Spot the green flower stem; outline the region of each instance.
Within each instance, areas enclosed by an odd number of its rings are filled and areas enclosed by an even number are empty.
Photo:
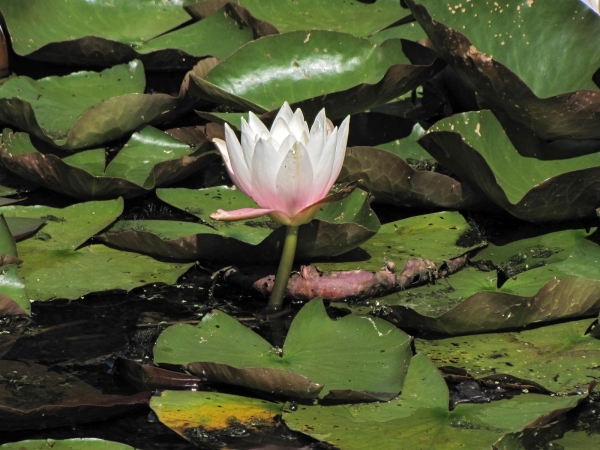
[[[273,289],[266,310],[270,313],[281,310],[284,296],[290,275],[294,259],[298,235],[299,226],[286,226],[286,235],[282,254]]]

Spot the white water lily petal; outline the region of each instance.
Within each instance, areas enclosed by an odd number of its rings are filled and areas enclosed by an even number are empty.
[[[254,148],[260,136],[254,132],[248,123],[242,117],[241,121],[242,125],[241,144],[245,161],[249,169],[251,168],[253,155],[254,153]]]
[[[250,112],[249,113],[249,119],[248,123],[250,127],[253,132],[255,137],[256,135],[261,136],[266,133],[266,134],[270,133],[268,129],[262,122],[254,113]]]
[[[342,168],[344,159],[345,158],[346,148],[349,130],[349,126],[350,116],[347,116],[342,123],[338,131],[335,153],[335,158],[333,163],[330,169],[330,175],[328,183],[332,186],[337,179]]]
[[[290,135],[294,136],[289,128],[287,123],[281,118],[276,118],[271,129],[270,135],[274,139],[280,144]]]
[[[306,147],[311,160],[313,169],[318,169],[325,153],[324,147],[326,140],[326,135],[322,131],[324,130],[318,130],[321,132],[315,132],[310,138],[308,143]],[[327,171],[330,170],[326,167],[322,168]],[[316,130],[316,129],[313,125],[313,129]]]
[[[225,126],[225,135],[228,153],[230,161],[230,166],[228,166],[230,176],[234,182],[245,194],[252,190],[252,180],[250,170],[245,159],[242,148],[235,134],[227,124]]]
[[[313,185],[313,170],[309,155],[305,147],[299,142],[295,142],[293,146],[287,153],[283,160],[276,179],[276,187],[280,200],[281,210],[288,212],[290,218],[294,216],[303,209],[310,204],[310,196],[306,193],[310,193]]]
[[[289,122],[293,118],[293,113],[290,107],[288,102],[286,100],[280,109],[273,122],[274,123],[279,119],[283,119],[285,123]],[[271,130],[272,132],[272,127]]]
[[[305,146],[308,142],[308,136],[310,132],[307,124],[304,119],[301,109],[297,109],[294,113],[291,120],[288,123],[288,127],[294,135],[298,141],[303,143]]]
[[[317,115],[314,121],[309,133],[309,137],[312,137],[315,133],[320,132],[322,133],[327,128],[326,125],[326,120],[325,109],[323,108]]]
[[[253,190],[250,196],[263,208],[281,209],[279,198],[276,188],[276,179],[279,168],[285,155],[280,155],[276,149],[266,140],[261,139],[256,143],[251,169],[253,184]]]
[[[335,158],[335,152],[339,133],[337,128],[334,128],[333,132],[329,135],[323,147],[322,146],[321,158],[313,176],[314,180],[311,196],[311,201],[314,202],[326,196],[334,183],[330,181],[332,168]]]

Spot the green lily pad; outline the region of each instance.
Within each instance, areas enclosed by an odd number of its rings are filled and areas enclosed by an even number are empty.
[[[117,0],[109,4],[77,0],[66,3],[59,0],[35,0],[26,4],[2,0],[0,6],[8,28],[14,50],[17,54],[38,60],[54,63],[109,66],[128,62],[134,59],[141,59],[147,67],[153,70],[167,70],[189,68],[201,57],[210,55],[220,58],[224,58],[253,38],[251,28],[239,26],[233,18],[222,10],[207,19],[188,24],[192,17],[177,2],[143,0],[132,2],[125,0]],[[31,21],[35,21],[36,27],[31,27]]]
[[[368,39],[372,42],[379,44],[387,40],[400,38],[415,41],[428,38],[426,34],[417,22],[413,21],[414,22],[406,23],[386,28],[372,35],[368,36]]]
[[[593,321],[583,320],[557,324],[525,331],[454,337],[437,340],[416,340],[416,348],[430,356],[433,362],[439,366],[451,366],[466,370],[472,375],[478,378],[507,374],[542,386],[549,391],[561,393],[570,393],[584,390],[592,379],[596,378],[599,366],[597,362],[600,358],[600,340],[585,333]]]
[[[54,450],[135,450],[132,446],[115,442],[92,438],[74,438],[76,439],[56,440],[52,439],[34,440],[28,440],[0,445],[0,449],[5,450],[46,450],[50,448]]]
[[[507,259],[515,271],[527,270],[507,279],[499,288],[497,272],[482,272],[470,267],[452,275],[444,282],[434,285],[421,286],[407,291],[378,298],[378,305],[384,307],[386,318],[401,327],[453,335],[519,328],[530,324],[593,315],[600,311],[600,277],[595,269],[596,263],[600,257],[600,247],[596,244],[597,234],[587,238],[584,230],[568,230],[513,242],[504,246],[489,246],[471,259],[475,262],[483,258],[501,266]]]
[[[429,171],[419,171],[412,168],[404,159],[389,151],[372,147],[348,147],[342,170],[338,179],[339,182],[350,182],[361,180],[358,184],[375,197],[375,201],[400,206],[433,209],[457,209],[464,210],[481,208],[486,200],[469,187],[446,175]]]
[[[398,156],[407,162],[412,165],[422,161],[428,161],[432,163],[436,163],[433,157],[417,143],[417,140],[426,134],[428,132],[418,123],[413,126],[411,134],[405,138],[378,145],[376,147],[390,152]]]
[[[145,78],[143,67],[140,61],[133,61],[128,64],[118,65],[100,72],[78,72],[62,77],[53,76],[37,80],[24,76],[13,77],[0,86],[0,119],[4,122],[20,128],[53,145],[69,150],[97,145],[120,137],[147,123],[166,120],[173,117],[178,111],[179,98],[164,94],[144,94]]]
[[[292,323],[282,350],[274,348],[265,340],[230,316],[218,311],[206,316],[198,326],[176,325],[167,329],[159,336],[154,351],[154,363],[181,365],[190,372],[210,379],[299,398],[364,398],[388,400],[401,390],[411,353],[410,347],[411,337],[384,321],[367,316],[350,315],[333,322],[327,315],[321,299],[315,299],[303,307]]]
[[[402,393],[398,398],[386,403],[334,406],[318,406],[298,405],[297,409],[284,408],[283,419],[292,430],[301,432],[340,448],[351,450],[366,450],[376,448],[409,448],[417,450],[453,450],[457,448],[480,449],[490,448],[501,435],[529,427],[542,426],[560,414],[576,406],[584,396],[562,397],[553,397],[537,394],[520,395],[512,399],[496,401],[488,404],[459,404],[453,411],[448,411],[449,400],[448,389],[442,377],[426,356],[420,353],[413,357]]]
[[[382,226],[378,233],[361,246],[355,251],[334,259],[330,263],[325,260],[314,263],[323,271],[338,270],[352,270],[357,269],[374,271],[382,268],[386,262],[392,262],[399,268],[406,264],[409,258],[424,258],[434,261],[439,264],[463,255],[486,244],[485,240],[481,239],[476,242],[465,242],[463,247],[459,238],[471,228],[462,215],[456,212],[441,212],[412,217],[388,223]]]
[[[19,274],[18,265],[19,261],[16,244],[4,216],[0,213],[0,258],[2,258],[0,265],[0,317],[14,315],[29,315],[31,311],[29,298],[23,282]]]
[[[532,222],[559,221],[595,217],[600,184],[593,181],[600,177],[600,152],[561,160],[542,160],[522,155],[515,147],[497,118],[489,110],[455,115],[435,124],[418,142],[443,165],[451,169],[461,179],[474,185],[496,204],[518,218]],[[535,143],[529,143],[529,152],[536,154]]]
[[[423,0],[424,6],[415,4],[414,0],[406,0],[407,4],[437,50],[477,92],[488,104],[505,111],[514,119],[524,124],[546,139],[565,137],[580,139],[600,139],[600,93],[592,78],[599,67],[600,49],[595,40],[588,37],[600,35],[600,19],[597,14],[577,0],[564,0],[559,5],[549,1],[532,1],[508,0],[499,4],[473,2],[448,5],[442,2]]]
[[[49,222],[33,236],[17,244],[19,255],[23,261],[20,272],[30,297],[35,300],[50,300],[56,298],[76,299],[88,293],[109,290],[129,290],[142,285],[161,282],[172,284],[192,265],[159,262],[147,256],[114,250],[101,245],[91,245],[80,247],[91,237],[112,223],[122,211],[123,201],[120,199],[112,201],[101,201],[78,204],[62,209],[39,206],[8,206],[0,208],[0,212],[7,217],[46,218]]]
[[[157,196],[163,201],[196,216],[209,225],[169,221],[120,221],[100,237],[102,241],[119,248],[177,260],[196,261],[275,262],[279,260],[285,230],[267,217],[237,222],[219,222],[210,218],[210,214],[219,209],[234,209],[257,206],[253,200],[235,188],[221,186],[199,190],[179,189],[158,189]],[[376,233],[381,225],[368,203],[366,193],[356,190],[343,200],[326,204],[312,222],[301,227],[296,255],[298,260],[342,254],[360,245]]]
[[[325,107],[329,118],[334,119],[343,117],[387,101],[413,89],[440,70],[445,63],[438,60],[429,66],[413,66],[403,54],[401,40],[389,40],[380,45],[373,44],[366,39],[339,32],[314,30],[267,36],[245,45],[202,77],[191,74],[190,93],[203,99],[231,106],[246,111],[250,110],[260,114],[270,112],[273,116],[285,100],[295,108],[299,106],[307,117],[315,116],[320,109]]]
[[[53,150],[39,141],[32,142],[30,136],[25,133],[14,133],[8,129],[3,132],[3,145],[0,151],[0,160],[10,171],[23,178],[57,192],[81,199],[91,199],[114,198],[120,196],[128,198],[144,194],[158,186],[168,185],[186,177],[198,170],[216,158],[216,153],[207,151],[207,146],[199,145],[193,148],[161,131],[150,126],[146,126],[132,136],[122,150],[106,165],[106,153],[104,149],[87,150],[61,158],[56,155],[44,152]]]
[[[234,3],[246,9],[254,18],[268,23],[276,28],[280,33],[284,33],[301,30],[332,30],[365,37],[385,28],[403,17],[408,15],[408,11],[400,7],[396,0],[378,0],[375,5],[359,2],[347,2],[343,0],[297,0],[293,2],[282,2],[278,0],[239,0]],[[195,16],[204,17],[228,2],[225,0],[204,0],[194,3],[190,3],[186,8]]]
[[[280,412],[282,404],[269,401],[214,392],[195,392],[173,391],[166,390],[151,398],[150,406],[161,422],[183,437],[187,439],[191,430],[200,428],[205,431],[225,430],[233,426],[243,427],[246,431],[275,425],[275,418]]]

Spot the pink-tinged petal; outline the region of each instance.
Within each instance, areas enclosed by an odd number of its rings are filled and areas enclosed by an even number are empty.
[[[280,118],[276,118],[274,122],[270,132],[273,139],[274,139],[280,144],[291,134],[292,134],[287,124],[284,119]]]
[[[263,208],[280,209],[278,196],[275,185],[277,174],[283,158],[269,142],[260,138],[255,147],[251,170],[253,183],[252,188],[252,192],[248,194]]]
[[[300,211],[291,219],[290,223],[286,223],[286,225],[298,226],[308,223],[313,219],[323,205],[327,203],[342,200],[353,192],[356,187],[356,183],[350,183],[339,192],[324,197],[316,202],[306,207]],[[269,214],[271,218],[273,214]]]
[[[249,112],[249,119],[248,123],[254,134],[257,135],[261,136],[266,133],[266,134],[270,133],[267,127],[263,124],[261,120],[257,118],[255,114],[251,112]]]
[[[252,179],[250,170],[248,166],[241,146],[235,134],[231,129],[228,124],[225,124],[225,135],[230,163],[231,171],[229,174],[236,186],[245,193],[249,193],[252,188]]]
[[[285,212],[292,217],[310,203],[310,199],[313,183],[313,170],[309,155],[306,149],[300,142],[296,142],[293,147],[287,153],[282,163],[276,178],[276,187],[279,198],[279,209]]]
[[[269,209],[245,208],[235,210],[227,211],[220,209],[217,210],[217,212],[211,214],[210,217],[215,220],[226,221],[234,221],[255,218],[260,217],[274,212],[277,210]]]
[[[337,179],[342,168],[345,157],[349,130],[349,126],[350,116],[347,116],[342,123],[338,131],[337,138],[335,153],[335,158],[332,166],[331,167],[331,172],[330,177],[328,183],[330,187],[334,184]]]
[[[275,118],[273,123],[274,123],[279,119],[283,119],[286,123],[290,121],[292,119],[293,113],[287,101],[285,101]],[[271,133],[273,129],[273,125],[271,128]]]
[[[334,163],[336,146],[339,134],[339,130],[334,128],[333,132],[327,136],[327,140],[322,148],[320,160],[318,166],[315,167],[313,191],[311,195],[311,202],[317,201],[327,195],[333,184],[333,182],[330,183],[331,173]]]

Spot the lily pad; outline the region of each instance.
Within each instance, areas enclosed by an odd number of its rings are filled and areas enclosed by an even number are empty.
[[[437,366],[450,366],[462,369],[479,378],[492,377],[502,373],[536,383],[553,392],[568,393],[584,391],[591,380],[596,378],[600,356],[600,340],[585,333],[591,324],[591,319],[557,324],[526,331],[454,337],[437,340],[416,340],[416,350],[426,353]]]
[[[190,260],[250,262],[275,262],[279,260],[285,230],[267,218],[235,222],[219,222],[210,218],[210,214],[218,209],[233,209],[256,206],[253,200],[235,188],[219,187],[196,190],[182,189],[159,189],[156,194],[160,199],[173,206],[195,215],[206,224],[202,224],[168,221],[121,221],[101,236],[102,241],[119,248],[177,260]],[[358,246],[375,234],[381,225],[369,205],[364,191],[356,190],[342,201],[326,204],[312,222],[300,228],[299,243],[296,254],[298,259],[306,259],[341,254]]]
[[[458,209],[462,210],[482,208],[485,199],[466,185],[446,175],[425,170],[421,171],[413,169],[404,159],[389,151],[372,147],[351,147],[347,149],[343,167],[338,182],[351,182],[360,180],[359,185],[375,197],[375,201],[398,206],[433,209]]]
[[[68,425],[106,419],[138,408],[147,404],[151,393],[145,392],[130,396],[114,395],[106,395],[71,374],[62,374],[43,365],[1,360],[0,365],[0,430],[35,429]]]
[[[600,247],[596,244],[597,234],[587,238],[584,230],[569,230],[514,242],[502,247],[493,246],[480,252],[472,260],[489,259],[498,266],[509,257],[513,268],[527,271],[509,277],[499,288],[497,272],[482,272],[470,267],[450,276],[446,282],[414,288],[409,291],[378,298],[378,305],[385,307],[386,318],[399,326],[424,331],[431,331],[451,335],[519,328],[530,324],[584,316],[596,315],[600,308],[600,278],[595,268],[600,255]]]
[[[190,93],[203,99],[262,114],[270,111],[273,116],[285,100],[294,108],[300,107],[307,117],[314,117],[321,108],[326,107],[328,117],[332,119],[341,118],[387,101],[413,89],[440,70],[445,64],[439,60],[428,66],[413,66],[403,54],[401,40],[389,40],[380,45],[373,44],[366,39],[339,32],[315,30],[267,36],[245,45],[202,77],[191,74]]]
[[[546,139],[565,137],[580,139],[600,139],[600,93],[592,78],[599,67],[600,49],[595,41],[588,37],[600,35],[600,20],[597,14],[577,0],[565,0],[558,5],[550,1],[532,1],[510,0],[494,5],[484,2],[472,2],[449,5],[445,3],[429,0],[421,1],[425,6],[415,4],[414,0],[406,0],[407,4],[437,50],[457,71],[459,75],[470,83],[486,103],[506,112],[514,119],[524,124]]]
[[[167,329],[159,336],[154,351],[154,363],[181,365],[190,372],[210,379],[299,398],[355,398],[388,400],[401,390],[408,363],[411,357],[410,337],[385,321],[367,316],[350,315],[333,322],[327,315],[321,299],[315,299],[304,306],[292,323],[282,350],[272,347],[269,343],[233,318],[219,311],[207,315],[198,326],[176,325]]]
[[[419,142],[439,162],[453,171],[461,179],[474,185],[496,204],[518,218],[532,222],[561,221],[595,217],[600,185],[597,180],[600,176],[600,152],[561,160],[542,160],[529,156],[523,156],[514,146],[507,133],[491,111],[482,111],[454,115],[435,124]],[[535,141],[529,145],[529,152],[536,154]]]
[[[35,440],[28,440],[0,445],[0,449],[5,450],[46,450],[50,448],[54,450],[135,450],[133,447],[123,444],[115,442],[92,438],[82,438],[78,439],[55,440],[53,439]]]
[[[33,1],[26,4],[2,0],[0,6],[9,31],[13,48],[18,55],[54,63],[109,66],[139,59],[151,70],[168,70],[191,67],[201,57],[210,55],[220,58],[225,58],[242,45],[252,39],[252,31],[247,27],[238,25],[233,17],[221,11],[207,19],[190,23],[191,17],[177,2],[144,0],[133,2],[117,0],[109,4],[77,0],[66,3],[59,0]],[[31,27],[29,20],[35,21],[37,27]]]
[[[246,9],[254,18],[268,23],[281,33],[302,30],[332,30],[365,37],[381,30],[392,24],[403,17],[408,15],[408,11],[401,8],[395,0],[379,0],[374,4],[359,2],[347,2],[343,0],[297,0],[293,2],[282,2],[278,0],[238,0],[234,3]],[[229,1],[226,0],[204,0],[199,2],[189,4],[187,8],[194,16],[205,17]]]
[[[322,270],[353,270],[359,268],[363,270],[379,270],[388,262],[393,262],[398,269],[407,262],[409,258],[425,258],[440,264],[446,261],[463,255],[470,251],[486,245],[484,238],[471,242],[463,242],[458,239],[472,228],[459,212],[441,212],[412,217],[388,223],[382,226],[378,233],[361,246],[355,251],[334,259],[330,263],[326,260],[314,263]]]
[[[167,390],[152,398],[150,406],[161,422],[186,439],[190,430],[199,428],[203,431],[223,430],[235,426],[242,427],[246,430],[275,425],[275,418],[280,412],[282,404],[269,401],[214,392],[193,392],[171,391]]]
[[[142,285],[160,282],[174,284],[179,276],[189,269],[190,265],[159,262],[147,256],[114,250],[101,245],[89,245],[80,248],[88,239],[112,223],[122,211],[123,201],[120,199],[112,201],[101,201],[78,204],[62,209],[40,206],[7,206],[0,208],[0,212],[7,217],[46,218],[49,222],[32,237],[18,243],[17,247],[20,257],[23,261],[20,272],[30,297],[35,300],[49,300],[55,298],[76,299],[88,293],[109,290],[129,290]]]
[[[560,414],[576,406],[584,396],[562,397],[553,397],[537,394],[520,395],[512,399],[496,401],[488,404],[459,404],[453,411],[448,411],[449,399],[448,388],[443,378],[424,354],[420,353],[413,357],[401,396],[386,403],[334,406],[316,406],[300,405],[295,409],[285,408],[283,414],[283,420],[292,430],[301,432],[340,448],[351,450],[379,448],[409,448],[417,450],[440,450],[461,448],[478,449],[490,448],[502,434],[513,432],[527,427],[542,426]]]
[[[18,76],[10,79],[0,86],[0,120],[22,129],[55,146],[70,150],[97,145],[120,137],[147,123],[167,120],[177,114],[180,99],[166,94],[144,94],[145,78],[142,62],[136,60],[126,64],[118,65],[100,72],[79,72],[61,77],[53,76],[37,80],[24,76]]]
[[[87,150],[61,158],[48,152],[53,150],[40,141],[33,142],[27,133],[14,133],[8,129],[3,132],[3,144],[0,150],[0,160],[9,170],[23,178],[57,192],[81,199],[93,199],[114,198],[120,196],[127,198],[144,194],[158,186],[168,185],[186,177],[198,170],[216,158],[216,153],[207,151],[207,146],[199,145],[193,148],[186,144],[151,126],[147,126],[134,133],[122,150],[106,165],[106,153],[104,149]]]
[[[0,317],[14,315],[29,315],[31,311],[29,298],[23,282],[19,274],[18,265],[21,260],[18,257],[17,248],[13,237],[4,216],[0,214],[0,258],[3,260],[0,263]]]

